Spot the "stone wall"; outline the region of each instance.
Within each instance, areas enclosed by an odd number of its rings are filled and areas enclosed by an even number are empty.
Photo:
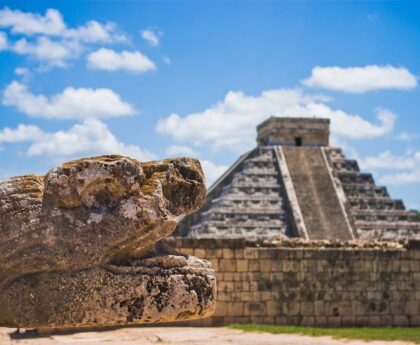
[[[168,240],[170,245],[185,253],[210,260],[217,273],[218,296],[216,313],[209,319],[192,322],[191,325],[220,325],[234,323],[257,323],[320,326],[420,326],[420,241],[411,241],[403,243],[387,242],[350,242],[344,243],[320,241],[316,242],[288,241],[275,244],[237,239],[172,238]]]

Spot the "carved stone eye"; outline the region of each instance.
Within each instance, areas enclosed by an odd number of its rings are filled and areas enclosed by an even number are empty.
[[[139,190],[144,180],[144,175],[143,170],[139,162],[124,157],[113,156],[104,158],[102,156],[95,159],[86,159],[67,163],[57,168],[52,170],[46,174],[44,200],[53,207],[72,208],[82,206],[99,208],[108,206],[112,207],[116,205],[118,201],[126,196]]]

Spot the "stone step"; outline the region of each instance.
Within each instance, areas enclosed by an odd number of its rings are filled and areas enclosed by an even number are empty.
[[[281,201],[280,197],[278,193],[268,194],[255,195],[251,195],[243,193],[239,194],[238,193],[234,194],[230,194],[222,195],[219,197],[212,200],[210,202],[215,203],[221,200],[228,200],[233,202],[242,201],[252,201],[256,200],[267,201]]]
[[[336,171],[341,172],[347,172],[345,171],[352,172],[360,172],[360,170],[358,164],[356,160],[335,160],[337,161],[333,161],[333,166]]]
[[[382,199],[374,198],[358,198],[354,199],[354,198],[349,200],[349,206],[361,210],[405,210],[404,204],[403,204],[402,200],[395,200],[388,198],[380,198]]]
[[[342,184],[342,185],[347,197],[383,197],[389,197],[389,194],[386,188],[386,187],[378,186],[370,184],[352,184],[346,183],[348,184]]]
[[[374,185],[375,183],[372,174],[368,173],[362,173],[347,171],[338,171],[337,174],[342,184],[367,184]]]
[[[309,239],[340,239],[344,240],[352,238],[351,232],[342,209],[324,157],[320,147],[283,147],[283,151],[296,195],[297,197]]]
[[[225,198],[219,198],[216,200],[212,200],[213,207],[226,207],[247,208],[251,208],[256,207],[254,208],[269,207],[276,207],[280,206],[283,202],[279,199],[275,200],[265,200],[267,199],[262,200],[262,199],[258,200],[252,199],[254,200],[245,200],[247,199],[233,201]]]
[[[244,208],[228,207],[224,206],[222,207],[212,207],[211,210],[203,211],[203,215],[213,214],[217,213],[222,214],[233,214],[231,215],[240,214],[251,214],[249,215],[256,214],[275,215],[279,215],[286,212],[278,207],[263,207],[259,208],[255,207],[242,207]]]
[[[347,159],[346,158],[344,154],[342,149],[340,148],[328,147],[330,148],[325,148],[326,153],[327,153],[332,161],[343,160]]]
[[[414,213],[403,210],[365,210],[351,209],[351,213],[355,221],[361,220],[368,221],[389,221],[387,222],[405,221],[414,222],[418,221],[418,216]]]
[[[404,229],[416,231],[420,231],[420,222],[404,221],[391,221],[393,222],[385,221],[356,221],[355,224],[357,228],[362,230],[373,229],[373,230],[380,229],[384,230],[391,231],[398,229]]]
[[[236,227],[232,228],[227,227],[225,228],[210,228],[203,228],[196,230],[191,230],[191,236],[194,237],[220,237],[227,238],[232,237],[245,238],[261,237],[268,238],[272,237],[285,236],[286,228],[278,229],[267,229],[263,228],[261,229],[257,228],[253,229],[240,228]]]

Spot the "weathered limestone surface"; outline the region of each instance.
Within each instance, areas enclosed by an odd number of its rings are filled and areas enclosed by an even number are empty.
[[[57,327],[119,324],[181,320],[205,317],[213,312],[215,305],[215,283],[214,272],[206,261],[185,256],[156,243],[174,230],[179,216],[193,212],[202,205],[205,195],[204,175],[198,160],[183,158],[143,163],[127,157],[115,156],[103,156],[69,162],[49,171],[45,176],[25,176],[13,178],[0,183],[0,325],[23,327]]]

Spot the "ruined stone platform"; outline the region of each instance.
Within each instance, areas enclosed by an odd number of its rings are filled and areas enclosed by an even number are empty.
[[[257,127],[257,147],[241,156],[209,189],[206,201],[200,211],[185,217],[180,223],[175,232],[176,236],[197,237],[228,237],[232,238],[251,237],[257,238],[298,237],[308,240],[326,239],[328,240],[375,239],[398,240],[403,239],[420,239],[420,217],[414,212],[406,210],[402,200],[391,199],[386,187],[376,185],[371,174],[361,172],[356,161],[347,159],[341,149],[329,146],[329,119],[272,117]]]

